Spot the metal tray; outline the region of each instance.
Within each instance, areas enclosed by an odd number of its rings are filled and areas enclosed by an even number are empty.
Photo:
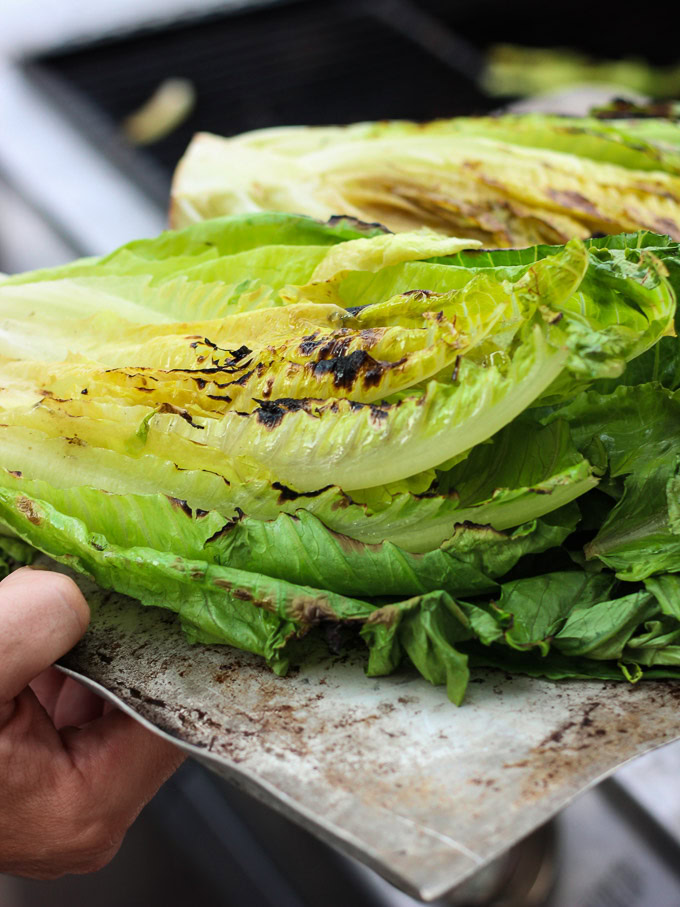
[[[552,817],[573,798],[633,758],[680,736],[680,685],[673,683],[551,682],[491,671],[476,671],[463,707],[450,704],[443,688],[433,688],[413,672],[377,679],[364,676],[362,652],[324,657],[283,679],[272,674],[259,658],[226,646],[189,646],[172,614],[109,592],[77,578],[94,611],[87,636],[59,664],[66,673],[75,676],[224,777],[236,783],[374,869],[401,888],[425,900],[436,899]]]

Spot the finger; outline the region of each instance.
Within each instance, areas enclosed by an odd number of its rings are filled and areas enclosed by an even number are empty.
[[[53,718],[57,702],[66,678],[65,674],[52,667],[44,671],[33,680],[31,681],[30,686],[42,706],[50,717]]]
[[[9,702],[36,677],[75,644],[85,632],[89,621],[89,608],[79,589],[72,580],[61,574],[22,568],[0,582],[0,704]]]
[[[79,727],[92,721],[102,716],[104,709],[105,701],[73,678],[67,677],[61,688],[58,699],[55,705],[53,716],[54,725],[58,729],[70,726]]]
[[[61,732],[65,747],[79,773],[86,781],[99,815],[118,827],[121,837],[146,803],[152,798],[159,788],[184,760],[185,756],[177,747],[149,731],[133,718],[115,709],[81,729],[67,728]]]

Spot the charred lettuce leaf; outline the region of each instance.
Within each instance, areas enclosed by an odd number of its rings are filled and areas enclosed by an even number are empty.
[[[680,128],[670,122],[659,139],[654,131],[616,122],[604,122],[593,117],[572,118],[533,114],[497,117],[461,118],[418,124],[403,121],[355,124],[347,127],[307,127],[266,129],[227,139],[207,134],[197,134],[179,165],[173,181],[171,215],[173,225],[178,227],[227,214],[260,210],[300,211],[322,219],[339,212],[382,223],[397,232],[425,226],[447,233],[481,240],[486,247],[503,248],[584,238],[601,232],[611,234],[648,229],[680,239]]]
[[[368,671],[375,676],[409,664],[461,702],[471,666],[485,661],[549,676],[664,676],[676,670],[680,635],[677,623],[678,404],[672,387],[634,378],[663,352],[663,375],[673,372],[678,244],[651,233],[500,251],[479,250],[477,243],[421,231],[396,235],[343,218],[322,225],[302,216],[265,214],[222,219],[127,245],[107,257],[0,280],[0,570],[39,550],[141,603],[174,609],[191,641],[232,644],[261,655],[279,672],[304,655],[306,642],[333,626],[361,638],[368,648]]]

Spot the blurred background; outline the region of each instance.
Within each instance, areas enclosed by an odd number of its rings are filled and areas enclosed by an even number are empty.
[[[617,94],[632,98],[680,96],[680,58],[672,18],[666,27],[644,28],[632,14],[613,15],[611,6],[575,0],[557,26],[538,0],[506,4],[489,0],[227,0],[101,0],[96,4],[75,0],[0,0],[0,177],[47,219],[68,248],[54,246],[49,253],[55,261],[74,250],[83,254],[101,253],[132,237],[153,234],[164,224],[171,173],[194,132],[201,130],[228,136],[264,126],[337,123],[388,118],[424,119],[495,111],[508,105],[578,113]],[[0,266],[9,271],[49,263],[26,254],[13,226],[0,217]]]
[[[419,119],[491,112],[507,107],[579,114],[618,95],[631,99],[680,96],[680,61],[676,22],[656,14],[653,28],[621,6],[574,0],[560,17],[544,3],[447,0],[202,0],[60,0],[0,0],[0,271],[11,272],[63,263],[79,255],[101,254],[130,239],[158,233],[165,225],[171,173],[195,130],[230,135],[264,126],[337,123],[388,118]],[[405,907],[416,903],[354,861],[341,856],[284,818],[194,766],[186,765],[144,812],[111,866],[94,876],[41,884],[0,876],[0,907],[200,905]],[[680,792],[676,780],[680,749],[674,745],[635,762],[573,804],[561,816],[445,901],[450,904],[567,907],[669,907],[680,903]]]

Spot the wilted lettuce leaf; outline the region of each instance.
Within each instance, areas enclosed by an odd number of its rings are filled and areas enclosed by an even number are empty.
[[[583,451],[592,451],[597,444],[607,457],[610,477],[624,477],[622,494],[585,550],[589,557],[597,557],[616,571],[621,578],[639,580],[654,574],[680,569],[680,523],[677,518],[680,486],[677,477],[680,454],[680,396],[657,384],[618,387],[612,394],[602,394],[592,391],[586,392],[558,412],[559,418],[569,422],[574,443]]]
[[[446,592],[433,592],[413,599],[385,606],[374,612],[364,623],[361,634],[369,647],[369,659],[367,671],[370,677],[392,673],[405,658],[432,684],[446,684],[447,693],[452,702],[461,705],[469,677],[466,655],[456,649],[456,644],[471,638],[472,633],[468,619],[453,599]]]
[[[369,672],[380,675],[408,661],[460,703],[471,663],[485,657],[531,673],[537,658],[549,676],[612,676],[631,678],[674,670],[680,645],[675,605],[679,523],[677,397],[659,384],[631,384],[627,362],[657,354],[660,342],[674,345],[678,245],[648,234],[521,250],[465,251],[470,242],[424,234],[396,236],[344,220],[324,225],[291,214],[229,218],[135,243],[101,259],[0,281],[0,463],[0,520],[4,561],[29,558],[34,547],[140,602],[176,610],[191,641],[230,643],[260,654],[279,672],[302,654],[306,638],[327,624],[359,630],[368,647]],[[647,590],[620,582],[662,574]]]
[[[515,247],[587,237],[597,232],[618,233],[648,228],[680,238],[680,212],[677,201],[680,160],[676,146],[597,120],[534,115],[491,118],[461,118],[424,124],[401,122],[355,124],[351,126],[262,130],[228,139],[205,134],[196,136],[177,169],[173,182],[171,216],[175,227],[230,213],[258,210],[296,210],[322,219],[339,210],[402,231],[425,225],[456,236],[479,238],[486,247]]]

